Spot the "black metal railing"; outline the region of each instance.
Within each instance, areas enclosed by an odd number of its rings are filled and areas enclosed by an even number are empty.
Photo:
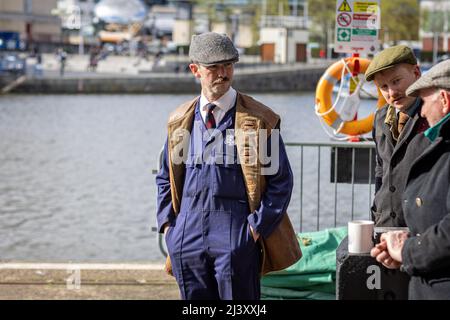
[[[363,211],[367,210],[368,218],[371,219],[370,210],[372,203],[372,186],[374,179],[375,144],[371,142],[356,142],[352,143],[342,142],[289,142],[285,144],[290,157],[290,161],[293,168],[294,180],[300,192],[292,198],[299,198],[299,205],[298,212],[289,210],[289,214],[294,224],[295,229],[300,232],[311,231],[319,231],[321,227],[321,219],[330,217],[324,211],[333,212],[332,226],[336,227],[346,225],[347,221],[355,219],[355,209]],[[345,189],[350,189],[350,208],[351,216],[339,218],[338,197],[338,188],[345,185]],[[305,206],[305,180],[309,187],[315,186],[313,197],[315,201],[315,206]],[[361,201],[365,204],[355,207],[355,188],[362,189],[367,187],[367,198]],[[167,255],[164,242],[164,238],[162,234],[157,235],[158,246],[163,255]],[[329,197],[328,191],[332,191],[333,195],[332,201],[326,201],[327,208],[324,208],[324,192],[328,192],[325,196]],[[157,170],[152,170],[155,175],[161,166],[163,149],[161,149],[158,159]],[[323,170],[327,165],[330,169],[329,180],[326,174],[322,174]],[[317,174],[310,168],[316,162]],[[310,211],[305,216],[305,207]],[[152,231],[157,232],[157,228],[153,226]],[[308,150],[314,151],[306,156]],[[309,226],[304,226],[305,222],[309,222]],[[317,211],[315,217],[313,211]],[[361,194],[360,190],[356,191]]]

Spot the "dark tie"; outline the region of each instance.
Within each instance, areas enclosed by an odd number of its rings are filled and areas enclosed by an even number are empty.
[[[405,125],[409,118],[410,117],[406,114],[402,112],[399,112],[398,117],[399,115],[398,124],[398,130],[399,134],[401,133]]]
[[[419,117],[416,123],[415,132],[417,133],[421,133],[428,129],[429,127],[429,125],[426,119],[426,118]]]
[[[212,112],[216,106],[215,104],[210,103],[206,105],[206,109],[207,113],[205,119],[205,124],[208,130],[209,129],[216,128],[216,124],[214,116]]]

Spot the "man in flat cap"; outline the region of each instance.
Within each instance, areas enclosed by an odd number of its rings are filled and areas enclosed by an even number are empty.
[[[423,101],[421,113],[427,120],[430,126],[423,135],[432,143],[412,164],[403,198],[404,206],[404,216],[410,232],[400,231],[392,231],[381,235],[381,241],[371,252],[372,256],[389,268],[400,268],[411,276],[409,287],[409,299],[450,299],[450,139],[450,59],[433,66],[427,73],[408,88],[406,92],[410,96],[420,96]]]
[[[388,103],[376,112],[372,134],[376,145],[375,190],[375,195],[372,210],[372,215],[376,227],[405,227],[406,225],[403,215],[401,199],[406,182],[406,176],[413,160],[426,148],[429,143],[421,134],[428,126],[427,122],[420,114],[422,103],[421,98],[408,97],[405,92],[408,87],[421,76],[415,55],[409,47],[402,45],[398,45],[384,50],[377,54],[368,66],[365,75],[367,81],[374,81]]]
[[[164,232],[169,255],[166,261],[166,270],[176,277],[182,299],[260,299],[260,275],[272,271],[284,269],[297,261],[301,256],[300,247],[286,211],[290,200],[293,183],[292,173],[283,142],[279,134],[280,117],[261,103],[231,87],[235,63],[240,59],[238,53],[231,40],[226,35],[210,32],[192,37],[189,53],[192,62],[189,66],[192,73],[201,82],[201,95],[177,108],[170,116],[168,124],[168,138],[165,145],[163,164],[157,178],[158,191],[157,214],[159,232]]]

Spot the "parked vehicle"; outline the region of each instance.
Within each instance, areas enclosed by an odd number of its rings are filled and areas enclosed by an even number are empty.
[[[19,50],[21,49],[21,45],[20,36],[18,32],[10,32],[0,31],[0,50]]]
[[[0,54],[0,73],[2,74],[6,74],[4,73],[10,74],[21,75],[26,73],[26,62],[25,58],[21,58],[18,54],[12,53],[2,53],[4,54]]]

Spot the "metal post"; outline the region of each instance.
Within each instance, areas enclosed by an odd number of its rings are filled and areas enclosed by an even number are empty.
[[[304,1],[303,6],[303,13],[304,19],[306,23],[305,28],[308,28],[307,24],[308,14],[308,1]]]
[[[355,196],[356,172],[355,174],[356,162],[356,149],[369,149],[369,161],[371,161],[374,147],[374,143],[353,142],[349,147],[349,143],[335,142],[299,142],[295,143],[285,142],[286,147],[300,147],[300,201],[300,232],[307,232],[315,230],[313,229],[303,228],[303,224],[304,220],[308,224],[313,222],[315,214],[309,211],[305,213],[307,218],[303,219],[304,199],[303,193],[305,189],[303,185],[306,178],[308,190],[312,187],[314,177],[316,177],[317,193],[317,206],[316,229],[320,230],[320,215],[321,205],[320,201],[321,191],[321,183],[323,178],[321,174],[321,147],[325,147],[329,150],[336,149],[336,157],[334,160],[334,165],[336,169],[334,173],[335,182],[337,185],[338,177],[337,168],[339,163],[339,148],[352,148],[351,179],[349,179],[352,185],[351,188],[351,210],[352,220],[355,216]],[[310,159],[305,157],[305,148],[309,148],[313,151],[312,158],[314,153],[313,148],[317,148],[318,152],[317,157],[317,177],[312,163],[304,163]],[[335,206],[334,210],[335,214],[335,227],[339,226],[337,215],[338,195],[338,186],[335,184],[335,198],[334,200]],[[371,198],[372,186],[372,178],[370,174],[369,179],[369,208],[371,207],[372,197]],[[373,166],[371,162],[369,164],[369,174],[371,173]],[[314,203],[311,209],[314,210]]]
[[[369,221],[372,217],[371,212],[372,203],[371,196],[371,187],[372,181],[371,181],[372,163],[371,161],[372,157],[372,149],[369,149],[369,184]]]
[[[448,52],[450,48],[449,49],[448,42],[448,11],[450,7],[449,8],[448,3],[446,3],[443,8],[444,16],[443,35],[443,51]]]
[[[329,46],[329,42],[331,42],[332,36],[332,32],[333,32],[330,27],[329,29],[328,27],[327,32],[327,46],[326,51],[327,55],[327,59],[330,60],[332,59],[332,51],[330,47]]]
[[[352,171],[351,184],[352,188],[351,199],[352,199],[351,204],[351,215],[352,221],[354,218],[354,187],[355,163],[355,149],[353,146],[352,151]]]
[[[80,26],[79,37],[79,49],[78,53],[80,56],[84,55],[84,39],[82,31],[82,29]]]
[[[303,151],[304,149],[302,145],[301,148],[301,155],[300,180],[300,232],[302,232],[303,220]]]
[[[84,46],[83,27],[83,17],[82,10],[81,6],[77,5],[76,7],[75,5],[76,11],[77,16],[78,14],[79,27],[78,25],[79,31],[79,48],[78,52],[79,56],[84,55]]]
[[[334,227],[338,226],[337,225],[337,180],[338,162],[338,147],[334,147],[335,151],[334,168],[335,166],[334,175]]]
[[[433,34],[433,64],[436,64],[437,60],[438,52],[439,48],[438,47],[438,33],[435,31]]]
[[[232,28],[232,40],[236,45],[240,45],[237,43],[239,39],[239,15],[237,14],[233,14],[232,16],[231,14]]]
[[[320,216],[320,165],[321,161],[320,156],[321,147],[319,145],[318,148],[318,171],[317,188],[318,186],[317,195],[317,231],[319,231],[320,221],[319,222]]]

